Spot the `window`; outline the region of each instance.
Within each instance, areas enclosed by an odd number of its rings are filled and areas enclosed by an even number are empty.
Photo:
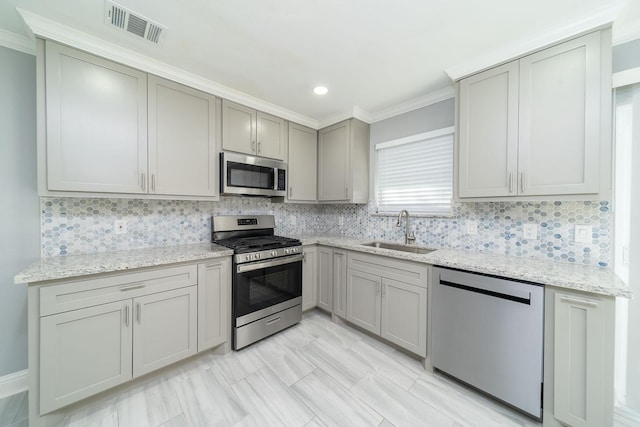
[[[377,144],[375,148],[377,155],[376,184],[376,197],[378,214],[396,214],[403,209],[407,209],[412,215],[447,216],[451,215],[453,180],[453,144],[454,128],[451,127]]]

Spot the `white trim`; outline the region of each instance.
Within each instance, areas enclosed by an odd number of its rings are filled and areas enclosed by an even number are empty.
[[[616,88],[634,84],[640,83],[640,67],[633,68],[612,74],[612,88]]]
[[[444,128],[419,134],[409,136],[389,141],[379,143],[375,144],[375,149],[378,150],[424,140],[436,138],[441,136],[453,134],[455,131],[455,126]]]
[[[28,370],[24,369],[26,370],[19,371],[0,377],[0,399],[28,390]]]
[[[470,75],[523,56],[538,50],[571,38],[577,37],[586,33],[610,26],[617,16],[623,4],[617,3],[611,6],[605,7],[591,15],[578,20],[564,27],[552,30],[547,33],[506,45],[501,48],[475,58],[466,63],[449,67],[444,70],[454,82]]]
[[[318,128],[318,121],[309,117],[281,107],[184,70],[133,51],[59,23],[20,8],[16,8],[28,27],[38,36],[56,41],[140,70],[149,73],[172,80],[203,91],[291,121],[300,124],[316,129]]]
[[[631,427],[640,425],[640,413],[624,405],[614,407],[614,423],[616,426],[627,427]]]
[[[403,102],[399,104],[371,113],[372,123],[380,121],[421,108],[443,101],[447,99],[454,98],[455,94],[453,86],[448,86],[429,94]]]
[[[0,28],[0,45],[14,50],[20,51],[27,54],[34,55],[36,54],[35,40],[29,38]]]
[[[630,23],[625,23],[621,30],[618,30],[616,24],[614,23],[612,35],[612,45],[615,46],[629,42],[640,38],[640,20],[637,20]]]

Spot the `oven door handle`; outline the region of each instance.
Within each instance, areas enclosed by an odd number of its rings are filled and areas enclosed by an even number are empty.
[[[303,257],[302,253],[297,255],[291,256],[269,260],[261,262],[256,262],[244,264],[237,265],[236,273],[242,273],[256,270],[265,268],[287,264],[299,261],[302,261]]]

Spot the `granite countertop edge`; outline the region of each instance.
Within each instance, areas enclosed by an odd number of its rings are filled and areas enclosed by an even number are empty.
[[[438,249],[426,254],[419,254],[362,246],[374,239],[329,235],[290,235],[301,240],[303,245],[322,245],[438,266],[453,268],[557,287],[610,296],[631,298],[632,294],[630,287],[625,283],[610,269],[541,259],[503,255],[457,249]],[[157,267],[165,265],[229,256],[233,254],[233,250],[211,243],[161,247],[80,255],[40,258],[14,277],[15,283],[33,283],[113,272],[124,271],[147,267]]]
[[[233,250],[210,243],[195,244],[149,248],[122,251],[104,252],[89,254],[49,257],[44,257],[35,261],[14,277],[15,284],[32,283],[86,276],[96,274],[124,271],[148,267],[158,267],[172,264],[204,260],[233,255]]]
[[[427,254],[417,254],[385,249],[379,249],[361,245],[375,240],[351,237],[327,235],[302,236],[292,236],[300,239],[304,245],[316,244],[329,246],[376,255],[382,255],[404,260],[492,275],[550,286],[609,296],[631,298],[632,294],[631,288],[610,269],[606,268],[536,258],[502,255],[458,249],[437,249]]]

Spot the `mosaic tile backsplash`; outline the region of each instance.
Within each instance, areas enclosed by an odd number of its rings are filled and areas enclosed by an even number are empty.
[[[42,256],[58,256],[206,242],[210,239],[210,217],[214,215],[235,214],[274,214],[276,221],[278,234],[337,234],[380,240],[403,242],[404,227],[396,227],[396,217],[375,215],[374,203],[366,205],[315,205],[271,203],[270,199],[241,197],[222,197],[220,202],[123,199],[42,198]],[[440,248],[466,249],[508,255],[544,258],[607,267],[611,259],[612,237],[612,216],[608,202],[566,202],[493,202],[456,204],[451,218],[435,218],[411,217],[411,228],[415,233],[418,245]],[[576,224],[592,225],[592,244],[574,243],[574,228]],[[538,239],[531,241],[522,238],[524,223],[536,223],[538,227]],[[115,234],[114,225],[115,220],[127,220],[127,234]],[[466,221],[477,221],[477,235],[466,234]],[[345,225],[338,226],[341,216]]]

